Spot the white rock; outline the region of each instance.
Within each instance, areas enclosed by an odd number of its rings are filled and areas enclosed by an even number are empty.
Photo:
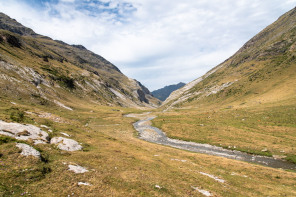
[[[155,188],[161,189],[162,187],[158,185],[155,185]]]
[[[70,137],[70,135],[66,133],[60,132],[61,134],[65,136]]]
[[[48,129],[51,128],[45,125],[40,125],[40,127]]]
[[[56,100],[54,100],[54,103],[61,107],[62,107],[68,110],[73,111],[73,109]]]
[[[72,171],[75,173],[84,173],[89,171],[85,168],[81,166],[77,165],[70,165],[72,164],[68,165],[69,169],[67,170]]]
[[[212,194],[208,191],[200,189],[197,187],[191,187],[195,190],[196,190],[204,195],[208,197],[212,196]]]
[[[26,144],[22,143],[17,143],[16,146],[22,150],[21,155],[28,156],[33,156],[37,158],[40,158],[40,154],[41,155],[39,151],[38,151],[32,147]]]
[[[62,150],[70,151],[74,151],[81,150],[82,148],[82,147],[77,141],[70,139],[62,137],[55,137],[51,139],[50,143],[53,144],[58,144],[58,146],[57,147]]]
[[[198,172],[201,174],[209,177],[210,178],[211,178],[219,182],[224,183],[225,183],[225,180],[219,178],[213,175],[202,172]]]
[[[48,137],[49,139],[48,133],[33,125],[27,125],[16,123],[8,123],[1,120],[0,121],[0,134],[12,137],[19,140],[27,140],[31,139],[35,142],[44,144],[48,142]]]
[[[34,140],[34,145],[40,144],[44,144],[44,141],[40,140]]]
[[[86,182],[78,182],[78,186],[79,185],[91,186],[91,184]]]

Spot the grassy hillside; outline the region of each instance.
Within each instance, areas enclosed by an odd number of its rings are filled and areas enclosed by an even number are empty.
[[[63,104],[75,97],[75,99],[83,99],[103,105],[117,105],[129,107],[155,107],[159,105],[159,101],[153,97],[147,88],[137,81],[129,78],[122,74],[118,68],[100,56],[88,50],[80,45],[69,45],[61,41],[56,41],[44,36],[39,35],[3,14],[0,14],[0,28],[5,28],[0,30],[0,57],[1,71],[0,80],[1,86],[0,93],[4,95],[33,100],[40,103],[57,103],[55,100]]]
[[[296,10],[295,8],[278,19],[276,22],[269,26],[244,45],[237,53],[199,79],[192,83],[185,86],[178,94],[168,98],[164,103],[165,108],[172,106],[191,106],[202,103],[208,105],[213,105],[219,103],[219,105],[230,105],[234,106],[245,105],[256,105],[262,103],[268,103],[295,99],[296,71],[296,27]]]
[[[172,94],[173,96],[165,101],[162,109],[170,111],[159,115],[158,119],[154,120],[154,124],[164,130],[170,137],[203,143],[207,143],[251,153],[284,158],[290,161],[296,162],[295,142],[296,126],[296,57],[296,9],[292,9],[249,41],[234,55],[202,77],[185,86]]]
[[[7,122],[16,122],[33,125],[41,128],[49,134],[49,140],[66,134],[81,145],[84,149],[73,152],[61,150],[54,144],[34,144],[32,140],[21,141],[0,134],[0,196],[202,196],[209,193],[213,196],[296,196],[296,175],[294,171],[276,169],[230,159],[185,151],[147,142],[137,138],[137,134],[132,125],[137,119],[124,117],[127,113],[141,113],[145,111],[138,106],[145,107],[157,106],[157,102],[141,84],[122,75],[118,69],[100,57],[88,51],[83,46],[73,46],[38,35],[18,24],[12,22],[9,31],[0,29],[0,120]],[[161,127],[170,137],[211,144],[252,153],[283,158],[295,162],[296,118],[294,40],[294,9],[277,22],[269,27],[247,44],[234,56],[216,68],[205,77],[190,86],[185,86],[180,96],[187,99],[178,99],[168,100],[161,109],[168,109],[166,113],[154,110],[158,118],[154,120],[154,125]],[[15,146],[17,142],[29,144],[41,153],[41,159],[21,155],[21,150]],[[69,170],[69,164],[85,167],[88,171],[79,175]],[[276,50],[268,51],[270,46],[275,46]],[[283,44],[274,44],[284,39]],[[23,131],[24,136],[29,131]]]

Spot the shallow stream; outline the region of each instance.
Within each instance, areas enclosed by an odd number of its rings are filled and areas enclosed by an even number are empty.
[[[255,163],[266,166],[276,168],[288,169],[292,170],[296,170],[296,164],[290,163],[290,162],[275,158],[250,154],[234,150],[230,150],[215,146],[207,144],[202,144],[193,142],[189,142],[175,139],[168,138],[164,132],[157,128],[149,125],[150,121],[157,117],[154,116],[148,116],[138,121],[133,124],[134,128],[139,132],[139,138],[147,141],[155,143],[169,146],[180,149],[211,155],[224,157],[226,158]],[[129,114],[131,115],[126,115],[126,117],[138,117],[134,114]]]

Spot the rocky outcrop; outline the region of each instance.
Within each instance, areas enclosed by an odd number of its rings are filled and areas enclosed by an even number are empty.
[[[0,134],[15,138],[15,139],[22,140],[29,140],[29,139],[33,140],[34,144],[43,144],[48,143],[49,139],[48,133],[37,127],[33,125],[28,124],[28,125],[21,124],[17,123],[8,123],[1,120],[0,121]]]
[[[149,90],[136,80],[130,79],[121,72],[117,67],[107,60],[100,56],[90,51],[81,45],[70,45],[62,41],[58,41],[35,33],[30,29],[24,26],[2,13],[0,13],[0,43],[1,47],[5,48],[0,58],[0,88],[0,94],[4,94],[11,95],[14,99],[17,94],[19,97],[30,96],[35,102],[43,105],[54,102],[55,104],[68,110],[73,109],[65,105],[69,103],[60,104],[69,100],[68,98],[73,96],[79,99],[87,100],[94,103],[111,106],[135,107],[139,108],[146,107],[158,107],[159,101],[150,94]]]
[[[37,35],[32,29],[25,27],[21,24],[16,21],[17,20],[12,19],[6,15],[2,13],[0,13],[0,29],[5,29],[14,33],[16,33],[22,35]]]
[[[16,146],[22,150],[21,155],[28,156],[32,156],[40,159],[41,155],[39,151],[38,151],[32,147],[26,144],[22,143],[17,143]]]
[[[57,146],[60,150],[71,151],[75,151],[82,150],[83,147],[80,145],[79,144],[77,141],[70,139],[62,137],[55,137],[51,139],[50,143],[53,144],[57,144]]]
[[[72,164],[68,165],[69,169],[67,170],[72,171],[75,173],[79,174],[84,173],[89,171],[85,168],[81,166],[77,165],[70,165]]]

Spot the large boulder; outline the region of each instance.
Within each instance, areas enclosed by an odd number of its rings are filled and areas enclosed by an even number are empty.
[[[72,171],[73,171],[73,172],[78,174],[87,172],[89,171],[85,168],[81,166],[77,165],[68,165],[69,169],[67,170]]]
[[[49,139],[48,133],[44,131],[38,127],[29,124],[27,125],[22,124],[18,123],[8,123],[4,121],[0,120],[0,134],[15,138],[15,139],[22,140],[29,140],[29,139],[33,140],[34,144],[38,144],[42,143],[43,144],[48,143]]]
[[[53,144],[57,144],[57,147],[62,150],[70,151],[74,151],[81,150],[82,148],[82,147],[77,141],[70,139],[62,137],[55,137],[51,139],[50,143]]]
[[[32,156],[40,159],[41,154],[39,154],[41,153],[32,147],[26,144],[22,143],[17,143],[16,146],[22,150],[21,155],[28,156]]]

